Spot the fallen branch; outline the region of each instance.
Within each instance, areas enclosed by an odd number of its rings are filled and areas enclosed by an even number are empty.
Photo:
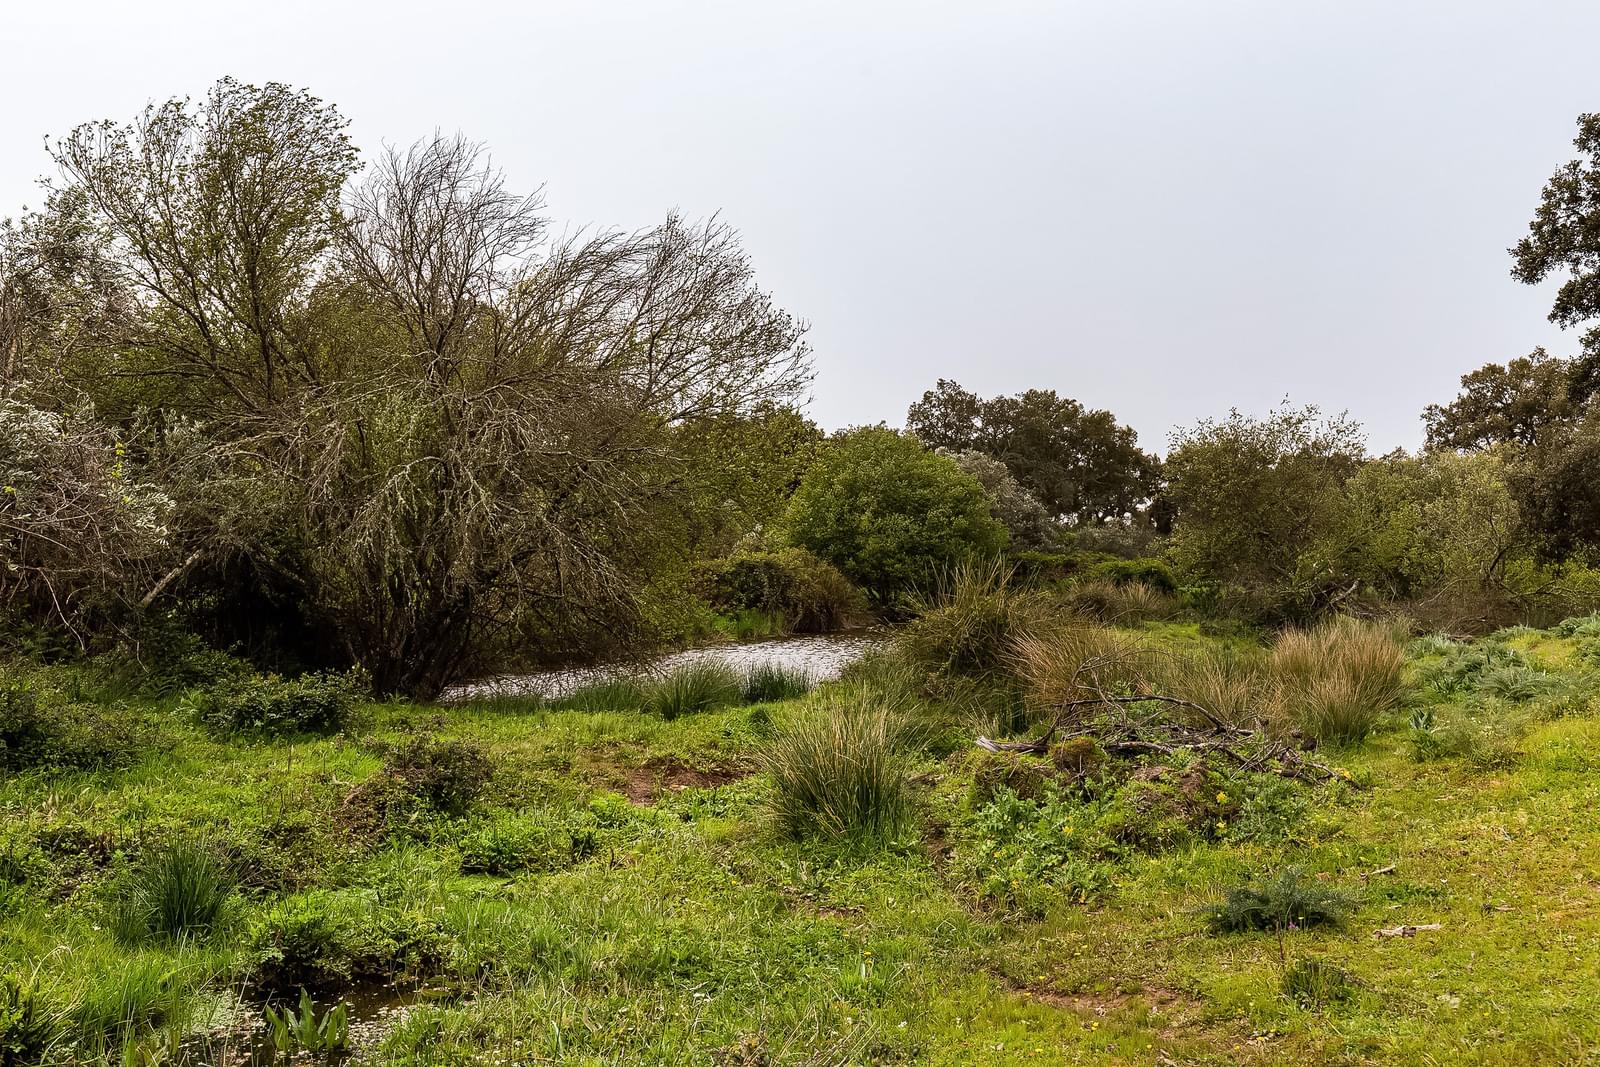
[[[1381,928],[1375,932],[1374,937],[1412,937],[1420,931],[1437,931],[1442,929],[1442,924],[1438,923],[1405,925],[1388,928]]]

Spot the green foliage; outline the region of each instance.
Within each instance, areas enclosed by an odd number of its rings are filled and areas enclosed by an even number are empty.
[[[1282,931],[1341,925],[1349,911],[1350,901],[1347,895],[1306,876],[1299,868],[1289,867],[1274,878],[1253,885],[1237,886],[1228,890],[1224,900],[1206,909],[1205,918],[1208,928],[1217,933],[1256,931]]]
[[[587,711],[629,710],[643,707],[648,699],[647,686],[638,679],[627,676],[618,676],[599,680],[582,686],[553,701],[550,706],[563,710]]]
[[[1265,617],[1302,618],[1315,613],[1337,589],[1337,577],[1315,549],[1318,536],[1334,522],[1342,505],[1342,486],[1363,460],[1364,438],[1358,426],[1345,418],[1324,419],[1314,407],[1295,409],[1284,405],[1260,420],[1234,412],[1223,422],[1207,420],[1173,434],[1166,466],[1168,492],[1179,513],[1171,543],[1171,555],[1187,582],[1217,584],[1240,611]]]
[[[1502,642],[1484,640],[1472,643],[1447,642],[1442,646],[1436,643],[1416,646],[1419,652],[1438,656],[1435,661],[1419,663],[1418,677],[1425,687],[1441,695],[1452,695],[1479,691],[1486,677],[1497,672],[1511,672],[1509,677],[1514,678],[1534,669],[1525,655]]]
[[[592,817],[563,817],[547,813],[535,815],[502,815],[482,822],[464,832],[458,841],[462,873],[478,873],[503,876],[525,871],[544,872],[564,869],[588,857],[596,850],[596,824]]]
[[[989,497],[993,514],[1008,530],[1010,546],[1016,549],[1045,552],[1058,549],[1070,543],[1072,535],[1062,523],[1051,515],[1045,506],[1034,494],[1015,479],[1001,461],[983,452],[968,450],[948,452],[961,468],[978,480]]]
[[[384,762],[384,776],[398,784],[409,795],[433,810],[450,815],[461,815],[470,809],[484,792],[495,766],[480,745],[468,740],[417,736],[393,751]]]
[[[1040,594],[1013,586],[1011,569],[997,560],[964,561],[945,574],[932,593],[921,595],[910,601],[917,617],[900,632],[898,647],[904,658],[931,671],[958,676],[981,677],[1005,669],[1017,636],[1042,630],[1050,617],[1050,606]]]
[[[1147,558],[1105,560],[1091,566],[1081,573],[1085,581],[1104,581],[1120,586],[1132,584],[1141,584],[1161,593],[1172,594],[1178,590],[1177,581],[1168,564],[1163,559]]]
[[[827,689],[783,724],[763,746],[760,758],[774,785],[774,813],[781,828],[792,837],[816,836],[859,839],[886,838],[901,829],[908,814],[906,728],[898,711],[861,688]]]
[[[281,1059],[284,1064],[292,1063],[299,1052],[315,1058],[332,1059],[347,1051],[349,1044],[348,1006],[342,1001],[334,1007],[319,1013],[309,993],[302,988],[298,1010],[285,1004],[280,1011],[269,1004],[264,1010],[269,1046],[274,1059]]]
[[[1097,899],[1110,891],[1115,871],[1106,858],[1114,853],[1114,844],[1097,826],[1099,810],[1096,805],[1070,800],[1054,790],[1044,790],[1035,798],[1024,798],[1008,787],[997,788],[992,799],[974,812],[962,825],[966,843],[957,855],[958,868],[982,896],[1039,916],[1060,904],[1083,904]]]
[[[47,1062],[45,1058],[63,1034],[64,1021],[59,1011],[53,1009],[34,975],[25,979],[19,972],[0,976],[0,1062],[8,1067]]]
[[[392,906],[370,891],[314,889],[276,901],[262,912],[251,931],[249,952],[260,988],[275,992],[356,982],[389,980],[403,974],[427,974],[436,968],[447,946],[437,918]]]
[[[121,767],[133,763],[162,741],[159,732],[145,715],[126,706],[103,707],[74,700],[41,677],[24,677],[0,672],[0,770],[16,771],[33,768],[99,769]]]
[[[224,918],[233,887],[233,878],[207,845],[191,841],[179,841],[155,850],[115,887],[112,904],[113,926],[120,938],[133,944],[156,937],[173,940],[203,938],[211,934]]]
[[[661,677],[651,681],[646,685],[644,711],[671,720],[686,715],[696,714],[739,703],[743,697],[743,680],[737,671],[723,663],[707,660],[699,660],[674,667]]]
[[[1280,988],[1283,994],[1300,1005],[1312,1008],[1323,1007],[1349,998],[1354,991],[1354,982],[1344,969],[1328,961],[1316,958],[1300,958],[1285,970],[1280,983]]]
[[[1118,424],[1110,411],[1085,409],[1080,403],[1049,390],[1030,389],[1022,393],[983,400],[949,380],[942,379],[907,411],[907,429],[932,447],[961,451],[977,450],[1003,462],[1018,482],[1039,497],[1050,515],[1069,516],[1082,526],[1117,519],[1138,511],[1154,487],[1158,462],[1138,448],[1135,431]]]
[[[795,633],[820,633],[840,629],[863,616],[866,607],[861,594],[839,570],[804,549],[791,547],[770,551],[745,551],[702,566],[697,582],[702,595],[713,607],[725,612],[759,612],[780,619],[780,628]]]
[[[797,699],[807,694],[816,685],[812,675],[803,668],[770,661],[753,666],[744,676],[742,698],[745,703],[767,703]]]
[[[231,679],[195,693],[189,700],[197,718],[208,728],[219,733],[238,733],[271,736],[338,732],[345,729],[365,692],[364,680],[358,673],[315,673],[288,680],[274,674]]]
[[[984,488],[949,458],[927,450],[916,440],[879,426],[846,431],[831,438],[791,499],[785,526],[791,541],[832,564],[882,605],[892,605],[900,595],[931,580],[941,571],[970,556],[993,556],[1005,546],[1006,529],[992,517]]]

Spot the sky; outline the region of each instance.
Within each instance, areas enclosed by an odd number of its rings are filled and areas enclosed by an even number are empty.
[[[985,396],[1044,387],[1112,411],[1159,452],[1172,428],[1237,409],[1261,414],[1283,399],[1349,413],[1366,426],[1372,451],[1420,444],[1422,407],[1453,397],[1461,373],[1544,346],[1565,355],[1578,341],[1546,322],[1552,289],[1513,282],[1506,250],[1524,233],[1546,178],[1570,156],[1577,115],[1600,108],[1600,3],[1488,0],[1105,0],[1101,2],[792,0],[621,0],[488,2],[139,0],[7,1],[3,34],[14,39],[0,70],[0,217],[39,202],[36,178],[51,171],[44,140],[88,119],[129,119],[148,102],[202,94],[218,77],[287,82],[336,103],[366,150],[456,130],[487,144],[516,189],[541,187],[557,227],[645,227],[675,209],[691,219],[717,215],[741,231],[762,286],[809,324],[817,374],[808,413],[825,427],[904,419],[906,407],[942,376]]]

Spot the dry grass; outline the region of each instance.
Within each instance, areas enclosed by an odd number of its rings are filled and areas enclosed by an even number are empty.
[[[1270,666],[1282,688],[1283,707],[1302,729],[1319,740],[1342,743],[1355,741],[1367,736],[1381,714],[1397,705],[1405,693],[1404,658],[1404,635],[1399,624],[1338,617],[1308,630],[1289,630],[1280,635],[1270,654]]]
[[[1064,598],[1069,610],[1108,625],[1134,625],[1148,620],[1169,618],[1178,611],[1178,601],[1166,592],[1140,581],[1117,583],[1105,580],[1082,582],[1066,591]]]
[[[1018,635],[1012,645],[1011,666],[1024,685],[1031,701],[1040,706],[1057,706],[1098,696],[1103,693],[1147,688],[1157,664],[1151,650],[1137,638],[1086,622],[1055,627],[1044,633]]]
[[[1272,670],[1265,651],[1208,646],[1194,652],[1175,656],[1163,661],[1159,682],[1167,693],[1198,704],[1219,720],[1235,727],[1254,727],[1263,722],[1272,722],[1280,716],[1282,686]]]

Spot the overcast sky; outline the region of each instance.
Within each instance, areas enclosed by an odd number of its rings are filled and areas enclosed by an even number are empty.
[[[544,186],[554,220],[599,227],[648,225],[675,208],[694,218],[717,212],[742,231],[762,284],[811,325],[818,373],[810,413],[826,427],[903,418],[907,405],[941,376],[986,395],[1042,386],[1112,410],[1158,451],[1172,428],[1235,407],[1259,413],[1282,397],[1350,412],[1366,425],[1375,451],[1419,442],[1421,407],[1452,396],[1460,373],[1544,345],[1565,354],[1577,341],[1546,323],[1550,294],[1513,283],[1505,250],[1523,233],[1545,178],[1570,155],[1577,114],[1600,109],[1600,2],[1209,0],[818,2],[643,0],[456,2],[10,0],[4,13],[6,60],[0,67],[0,216],[39,200],[33,181],[48,169],[42,141],[90,118],[129,118],[147,101],[202,93],[219,76],[302,85],[340,106],[361,146],[409,142],[438,128],[486,141],[517,187]]]

